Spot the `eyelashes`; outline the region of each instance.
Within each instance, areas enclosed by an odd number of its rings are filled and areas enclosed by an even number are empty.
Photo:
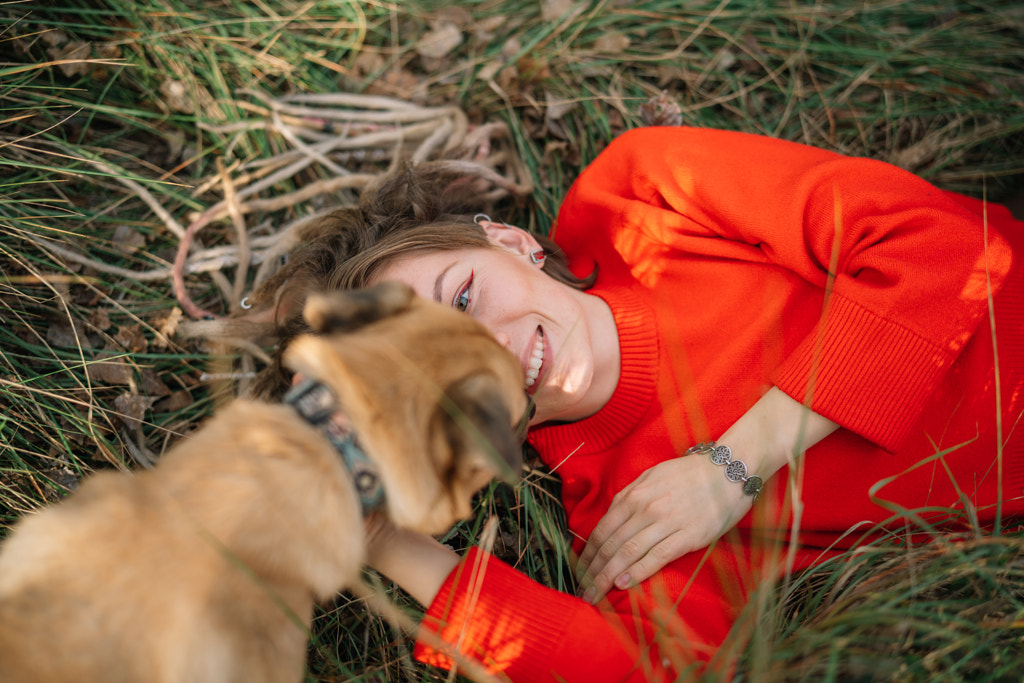
[[[453,308],[462,312],[466,312],[470,306],[471,300],[469,295],[469,291],[474,279],[473,271],[471,271],[469,278],[456,294],[452,304]]]

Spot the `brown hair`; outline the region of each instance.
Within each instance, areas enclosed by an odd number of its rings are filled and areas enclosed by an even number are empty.
[[[302,304],[310,292],[360,288],[369,285],[377,272],[396,259],[420,252],[494,247],[481,227],[474,222],[473,215],[483,207],[482,191],[477,179],[455,174],[442,164],[428,162],[413,166],[408,164],[386,175],[362,192],[358,205],[337,210],[301,230],[298,247],[293,250],[280,270],[259,286],[249,300],[258,308],[273,308],[278,340],[274,361],[256,380],[252,393],[261,396],[278,396],[288,387],[289,374],[280,364],[281,354],[291,340],[307,330],[301,315]],[[542,269],[552,277],[572,288],[585,289],[592,285],[595,274],[581,280],[569,270],[564,253],[548,238],[534,235],[548,256]]]

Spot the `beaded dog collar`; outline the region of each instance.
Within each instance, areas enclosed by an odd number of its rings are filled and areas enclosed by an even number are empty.
[[[299,415],[326,437],[341,456],[344,464],[351,474],[353,483],[359,495],[364,518],[382,506],[385,495],[384,487],[376,467],[366,454],[359,442],[349,419],[339,407],[335,395],[327,386],[312,379],[305,379],[293,387],[284,395],[283,402],[293,407]]]

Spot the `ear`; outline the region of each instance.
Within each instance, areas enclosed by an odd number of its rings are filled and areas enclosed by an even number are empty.
[[[437,407],[435,419],[443,421],[445,434],[453,452],[452,467],[457,468],[467,461],[474,460],[473,454],[484,453],[484,459],[495,474],[511,484],[518,481],[522,466],[522,448],[515,434],[510,410],[503,398],[497,378],[489,373],[477,373],[446,387],[445,393],[447,400]]]
[[[323,333],[351,331],[365,325],[399,313],[407,309],[414,298],[413,290],[406,285],[396,282],[386,281],[365,289],[332,292],[309,296],[302,313],[312,329],[318,333]]]
[[[510,250],[518,254],[525,255],[540,248],[540,244],[532,234],[518,227],[488,221],[483,224],[483,228],[492,243]]]

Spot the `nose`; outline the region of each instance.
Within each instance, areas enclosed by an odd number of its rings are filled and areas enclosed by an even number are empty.
[[[511,351],[511,340],[509,335],[504,332],[499,331],[495,331],[494,335],[499,344],[505,348]]]

